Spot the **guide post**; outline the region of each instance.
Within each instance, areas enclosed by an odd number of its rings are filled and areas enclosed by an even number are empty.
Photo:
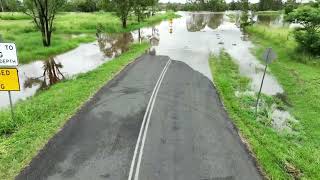
[[[264,53],[263,56],[263,60],[264,60],[266,64],[260,87],[258,94],[257,100],[256,102],[255,115],[257,116],[258,111],[259,101],[263,85],[268,65],[272,63],[272,61],[274,61],[277,57],[275,53],[273,52],[272,48],[267,48]]]
[[[10,104],[12,119],[14,119],[14,115],[11,90],[12,91],[20,91],[20,87],[19,80],[18,71],[16,67],[18,66],[18,60],[17,56],[16,47],[14,43],[1,43],[0,41],[0,91],[8,91],[9,100]]]

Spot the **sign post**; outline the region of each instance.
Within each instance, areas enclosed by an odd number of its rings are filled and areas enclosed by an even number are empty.
[[[14,43],[0,43],[0,91],[8,91],[9,98],[12,117],[12,119],[14,119],[14,115],[12,99],[11,91],[20,91],[20,87],[19,80],[18,71],[16,67],[17,65],[18,67],[18,61],[16,47]]]
[[[271,49],[273,48],[267,48],[264,53],[263,56],[263,60],[265,61],[266,65],[264,71],[264,72],[261,83],[256,103],[256,107],[255,111],[256,117],[257,115],[259,103],[259,101],[263,85],[268,65],[272,63],[272,61],[274,61],[277,57],[273,50]]]

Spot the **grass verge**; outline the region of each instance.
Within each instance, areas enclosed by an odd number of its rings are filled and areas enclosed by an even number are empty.
[[[285,40],[275,37],[273,32],[279,31],[283,33],[284,29],[273,28],[263,33],[263,27],[259,26],[252,26],[247,29],[254,43],[258,46],[253,50],[257,57],[262,57],[263,50],[268,47],[272,47],[278,55],[278,60],[270,66],[272,72],[283,87],[292,106],[291,111],[301,125],[301,129],[299,132],[304,138],[289,138],[286,143],[291,145],[295,148],[288,149],[287,155],[293,165],[303,173],[302,179],[318,179],[320,176],[320,114],[320,71],[319,67],[320,63],[319,58],[309,56],[296,51],[296,43],[293,38]],[[285,30],[290,33],[289,29]]]
[[[9,109],[0,111],[0,130],[1,134],[0,139],[0,179],[5,180],[14,178],[19,173],[21,169],[25,167],[37,153],[47,142],[83,104],[104,85],[129,63],[144,53],[149,46],[147,43],[131,45],[130,50],[117,58],[102,65],[96,69],[87,73],[79,75],[74,79],[64,81],[53,86],[47,90],[39,93],[27,100],[19,102],[15,106],[15,120],[11,119]]]
[[[263,105],[260,109],[258,116],[258,120],[256,120],[255,111],[255,106],[256,94],[246,93],[249,89],[249,84],[250,80],[248,78],[240,76],[238,65],[235,63],[227,53],[223,52],[218,56],[211,56],[209,61],[215,84],[222,100],[229,115],[236,125],[244,138],[250,144],[250,148],[255,155],[260,165],[261,165],[269,178],[276,179],[288,179],[289,175],[285,171],[285,164],[289,164],[283,152],[286,149],[282,147],[286,145],[284,140],[275,131],[270,124],[270,118],[268,115],[268,110],[273,104],[277,104],[278,100],[274,97],[269,97],[262,94],[262,99]],[[241,93],[243,95],[236,95],[236,92]]]
[[[302,54],[295,51],[296,43],[293,38],[287,37],[290,32],[288,29],[273,29],[269,27],[267,31],[263,26],[258,25],[246,28],[253,42],[257,45],[253,50],[258,58],[262,57],[265,48],[272,47],[278,55],[278,59],[269,66],[273,75],[274,75],[285,90],[286,103],[281,100],[277,97],[271,97],[263,96],[263,101],[266,108],[260,112],[257,121],[254,114],[255,95],[251,96],[250,95],[236,96],[235,92],[239,91],[246,92],[248,80],[240,76],[237,64],[224,52],[219,56],[211,57],[210,64],[214,79],[218,90],[228,112],[243,136],[249,143],[251,148],[263,170],[270,179],[318,179],[320,176],[320,143],[319,139],[320,133],[320,85],[319,81],[320,77],[319,62],[317,58],[306,57]],[[299,123],[292,125],[293,133],[284,133],[277,131],[270,126],[270,121],[268,113],[268,108],[271,104],[275,104],[289,111]],[[304,63],[308,58],[309,62]]]
[[[22,13],[0,13],[0,34],[5,42],[15,42],[17,46],[18,50],[19,61],[23,64],[38,60],[45,60],[52,56],[57,55],[77,47],[81,43],[90,42],[95,40],[95,35],[98,27],[100,31],[112,33],[127,32],[140,28],[153,25],[162,21],[163,20],[177,17],[176,13],[170,12],[160,14],[150,17],[139,23],[136,22],[136,18],[133,16],[129,17],[128,23],[128,27],[125,29],[122,28],[120,19],[112,13],[106,12],[84,13],[77,13],[73,12],[71,13],[59,13],[55,22],[55,30],[52,36],[52,43],[51,47],[43,47],[42,43],[41,34],[37,30],[32,22],[32,20]],[[75,36],[80,34],[82,36]]]

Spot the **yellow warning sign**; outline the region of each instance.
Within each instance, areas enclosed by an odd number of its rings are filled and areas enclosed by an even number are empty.
[[[20,91],[20,86],[19,81],[18,70],[14,68],[0,68],[0,91]]]

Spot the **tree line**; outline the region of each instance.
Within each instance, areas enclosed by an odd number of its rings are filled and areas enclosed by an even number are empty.
[[[101,10],[106,11],[111,11],[116,12],[117,16],[121,19],[123,29],[127,27],[127,20],[130,13],[135,14],[138,22],[142,21],[146,17],[154,15],[155,13],[158,0],[0,0],[0,8],[1,12],[9,11],[13,12],[20,11],[26,14],[31,17],[37,29],[41,32],[43,44],[46,48],[51,45],[51,39],[52,33],[54,29],[54,21],[58,12],[61,11],[71,11],[92,12]]]

